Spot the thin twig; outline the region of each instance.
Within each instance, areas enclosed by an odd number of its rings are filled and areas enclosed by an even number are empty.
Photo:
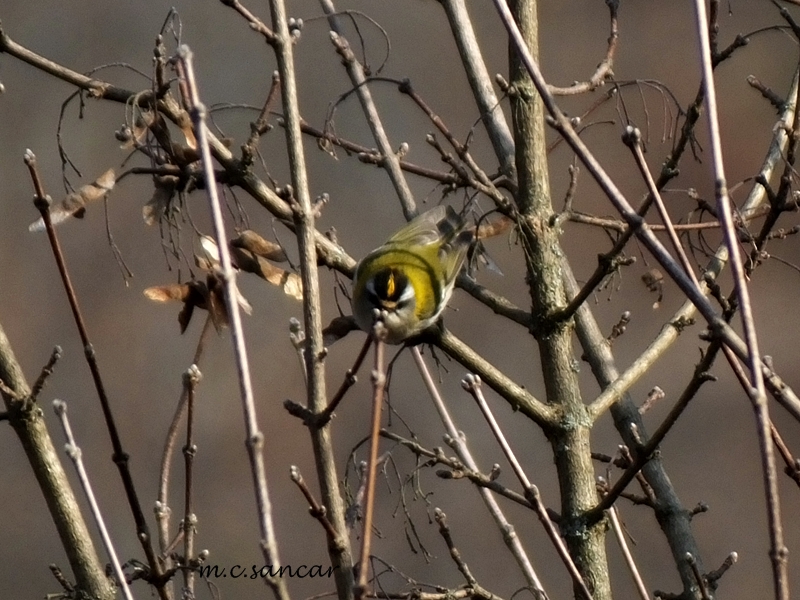
[[[127,104],[134,101],[143,107],[155,106],[159,114],[177,124],[185,121],[185,112],[170,94],[156,98],[151,90],[137,93],[71,70],[29,50],[12,40],[0,25],[0,52],[6,53],[87,93],[93,98]],[[229,176],[231,185],[239,185],[268,211],[293,231],[292,210],[287,201],[279,196],[274,190],[250,170],[241,168],[241,162],[224,143],[209,131],[207,135],[213,156]],[[345,253],[343,249],[320,232],[314,231],[314,239],[320,259],[324,264],[351,277],[357,262]]]
[[[514,159],[514,142],[499,100],[494,91],[492,79],[487,68],[464,0],[441,0],[440,3],[445,11],[456,46],[476,103],[503,173],[512,180],[516,179],[516,167]]]
[[[773,423],[771,423],[772,440],[775,445],[785,464],[785,471],[789,477],[793,480],[800,486],[800,460],[794,457],[777,429]]]
[[[300,490],[309,504],[309,513],[320,522],[330,539],[338,539],[338,533],[334,528],[327,516],[327,512],[324,506],[320,504],[312,494],[297,466],[293,465],[290,468],[290,478]]]
[[[248,23],[251,28],[261,34],[264,38],[266,42],[274,46],[278,43],[278,39],[275,33],[271,31],[263,21],[256,16],[237,0],[221,0],[222,4],[230,7],[240,14]]]
[[[596,418],[610,408],[617,429],[624,440],[633,448],[647,440],[646,428],[636,407],[627,392],[631,384],[668,350],[686,326],[692,323],[696,310],[691,301],[687,300],[648,347],[624,373],[620,374],[604,336],[586,305],[581,305],[576,313],[576,331],[593,372],[604,391],[589,411]],[[659,512],[666,516],[665,534],[674,556],[682,556],[688,552],[699,557],[699,551],[691,530],[689,512],[684,509],[657,453],[642,468],[642,473],[655,495]],[[784,108],[756,180],[769,181],[778,165],[783,163],[788,138],[787,131],[794,120],[800,70],[795,70]],[[679,158],[692,138],[692,129],[700,114],[703,96],[702,86],[686,112],[686,122],[658,181],[659,188],[674,175]],[[753,215],[763,209],[765,194],[764,185],[757,185],[752,188],[741,209],[743,215]],[[727,249],[723,243],[711,258],[703,272],[715,278],[722,270],[728,257]],[[684,593],[690,594],[695,585],[691,571],[685,562],[679,560],[677,565],[684,587]],[[568,263],[564,261],[565,284],[569,297],[578,294],[578,288]],[[778,401],[800,420],[800,411],[796,410],[792,399],[784,397],[778,385],[773,392]],[[638,425],[635,436],[632,431],[634,425]]]
[[[566,565],[575,585],[581,592],[586,600],[591,600],[592,597],[582,577],[570,555],[568,549],[564,543],[543,502],[537,486],[531,485],[526,492],[530,500],[534,505],[537,515],[551,541],[554,545],[561,560]]]
[[[687,386],[667,416],[658,428],[646,442],[634,448],[629,448],[635,457],[633,462],[619,478],[598,504],[587,516],[588,520],[600,519],[604,511],[610,508],[623,491],[639,472],[647,461],[651,459],[660,444],[704,383],[715,380],[709,372],[721,344],[714,342],[707,350],[701,361],[696,367],[692,378]]]
[[[336,409],[348,390],[356,383],[358,371],[369,349],[374,336],[367,336],[361,350],[357,356],[352,367],[345,373],[345,377],[337,392],[323,412],[315,417],[315,426],[320,427],[324,427],[330,420]]]
[[[269,4],[273,29],[278,37],[275,52],[281,84],[281,95],[285,124],[284,130],[291,177],[291,221],[295,229],[300,259],[300,267],[303,290],[303,312],[306,337],[305,362],[308,381],[307,390],[307,404],[312,413],[319,414],[326,408],[327,399],[324,361],[327,353],[323,341],[321,297],[318,270],[320,236],[331,244],[327,237],[321,235],[315,228],[315,211],[311,200],[304,151],[293,49],[293,38],[289,30],[285,0],[270,0]],[[337,537],[328,541],[327,551],[332,565],[339,600],[351,600],[354,590],[353,557],[344,517],[345,510],[340,491],[330,427],[309,427],[322,500]],[[333,244],[339,254],[344,253],[337,244]]]
[[[628,229],[628,225],[620,219],[585,214],[577,211],[571,211],[565,214],[565,219],[571,222],[583,224],[601,228],[607,230],[622,233]],[[672,228],[677,232],[691,232],[722,228],[718,220],[696,223],[680,223],[672,224]],[[768,208],[762,208],[746,213],[740,210],[741,223],[745,224],[768,213]],[[656,223],[647,222],[646,227],[655,232],[667,230],[666,226]]]
[[[477,581],[455,545],[447,521],[446,514],[439,508],[435,508],[434,513],[434,519],[439,526],[439,532],[446,544],[453,560],[469,586],[473,587],[477,585]]]
[[[62,348],[59,346],[55,346],[47,363],[42,369],[33,386],[32,385],[30,396],[34,399],[38,398],[39,395],[50,376],[52,376],[55,365],[62,356]]]
[[[73,574],[75,584],[70,587],[80,594],[103,600],[113,600],[116,592],[110,588],[103,564],[94,546],[90,532],[68,477],[58,456],[39,405],[33,402],[29,386],[9,340],[0,323],[0,395],[6,409],[3,415],[19,439],[23,450],[44,497],[48,499],[47,506]]]
[[[442,448],[437,447],[432,450],[424,447],[418,443],[386,430],[381,430],[381,436],[396,442],[407,448],[417,456],[430,459],[424,466],[432,466],[436,464],[441,464],[449,467],[449,471],[440,470],[436,472],[437,476],[443,479],[458,479],[465,478],[477,485],[488,489],[520,505],[530,509],[535,509],[532,503],[522,494],[503,485],[490,475],[468,469],[458,458],[446,456]]]
[[[784,537],[780,513],[780,503],[777,471],[772,440],[772,425],[766,404],[766,398],[759,398],[750,393],[751,383],[730,348],[723,346],[723,350],[730,366],[740,384],[752,402],[756,420],[763,478],[767,496],[768,518],[771,547],[770,556],[773,566],[775,599],[780,600],[788,600],[788,549],[784,544]]]
[[[713,571],[707,572],[705,578],[707,582],[714,588],[718,585],[718,581],[738,560],[738,553],[732,551],[725,559],[720,567]]]
[[[478,374],[491,388],[512,405],[515,410],[519,410],[535,422],[546,428],[552,425],[557,417],[556,411],[550,406],[539,400],[528,391],[517,384],[509,378],[501,371],[484,359],[468,346],[445,328],[437,334],[436,342],[439,347],[464,366],[468,371]]]
[[[502,598],[491,593],[478,586],[474,587],[470,586],[466,586],[456,589],[448,589],[443,592],[425,592],[415,589],[408,592],[391,592],[379,591],[369,595],[368,598],[374,598],[378,600],[502,600]]]
[[[654,180],[647,165],[642,146],[641,133],[638,128],[628,126],[623,136],[623,140],[633,153],[639,171],[647,185],[649,193],[653,199],[657,210],[676,254],[687,275],[692,279],[695,285],[699,286],[694,270],[684,250],[671,219]]]
[[[531,316],[530,312],[520,308],[506,298],[482,285],[478,284],[473,278],[462,272],[458,277],[456,281],[456,286],[465,291],[478,301],[497,314],[506,318],[528,329],[531,325]]]
[[[196,83],[191,52],[185,45],[179,49],[180,60],[176,64],[179,68],[180,82],[185,88],[184,98],[189,108],[201,155],[215,239],[220,257],[221,277],[225,291],[225,298],[236,362],[241,398],[243,405],[247,435],[247,446],[255,491],[261,540],[261,549],[267,564],[280,565],[272,515],[272,508],[268,491],[263,452],[263,435],[258,427],[248,359],[243,332],[234,272],[232,266],[211,158],[205,121],[206,113],[205,107],[200,101]],[[289,596],[284,579],[269,575],[265,579],[277,600],[288,600]]]
[[[134,600],[132,595],[106,526],[82,460],[82,452],[73,435],[67,414],[67,406],[65,402],[60,400],[54,400],[53,405],[56,414],[59,418],[67,441],[65,449],[68,456],[72,460],[82,487],[109,557],[116,578],[126,600]]]
[[[564,321],[570,319],[575,313],[595,291],[600,284],[610,275],[616,272],[621,265],[630,264],[620,253],[630,240],[623,235],[616,242],[610,251],[598,256],[598,266],[579,291],[571,298],[566,306],[555,311],[548,317],[554,321]]]
[[[702,600],[712,600],[712,598],[707,587],[706,582],[697,563],[696,558],[691,554],[687,553],[685,557],[686,562],[688,563],[694,575],[696,585],[700,593]]]
[[[494,498],[486,488],[480,486],[478,490],[493,520],[503,534],[503,538],[509,550],[519,566],[528,585],[542,598],[547,598],[546,593],[525,551],[512,526],[508,521]],[[478,467],[464,440],[463,435],[455,425],[421,354],[418,346],[413,346],[411,352],[415,363],[422,377],[429,394],[445,427],[446,432],[459,458],[471,471],[479,472]]]
[[[549,516],[542,502],[537,488],[530,481],[521,466],[486,401],[483,395],[480,377],[469,373],[462,381],[462,387],[470,393],[476,401],[494,436],[524,489],[525,495],[534,507],[539,518],[545,528],[547,534],[570,575],[576,588],[580,590],[587,600],[591,600],[592,596],[580,572],[572,559],[566,546]]]
[[[604,386],[603,393],[590,405],[590,412],[596,419],[610,407],[648,370],[650,365],[667,350],[680,334],[685,326],[692,322],[697,310],[691,300],[687,300],[669,320],[649,346],[623,374],[617,374],[614,381]],[[775,127],[775,134],[763,163],[759,171],[759,177],[766,181],[772,176],[776,167],[783,159],[783,149],[788,141],[785,127]],[[706,278],[716,278],[721,272],[728,260],[728,249],[722,243],[703,270]],[[771,387],[771,391],[778,401],[800,421],[800,408],[790,392],[779,384]],[[744,215],[754,214],[764,203],[765,189],[761,184],[753,187],[741,210]],[[794,120],[795,106],[794,102],[787,102],[785,111],[781,116],[781,123],[786,124]],[[794,98],[800,88],[800,68],[794,74],[788,97]],[[579,319],[579,335],[583,329],[580,325],[583,317]]]
[[[551,93],[556,96],[563,95],[573,95],[584,94],[595,90],[603,85],[607,79],[613,78],[613,63],[618,43],[619,33],[617,11],[618,13],[619,0],[607,0],[606,3],[609,9],[610,17],[610,29],[605,57],[598,65],[595,71],[587,81],[573,83],[572,85],[565,87],[561,87],[549,86]]]
[[[741,312],[747,350],[747,359],[751,373],[751,386],[755,389],[749,392],[756,403],[765,403],[766,399],[755,327],[749,295],[739,249],[725,176],[717,111],[716,88],[714,82],[705,1],[696,0],[695,5],[697,13],[697,28],[700,39],[701,61],[704,78],[712,159],[716,180],[715,184],[718,213],[731,259],[731,268],[734,279]]]
[[[160,467],[158,497],[155,510],[158,530],[160,551],[163,559],[167,560],[170,543],[169,519],[171,512],[169,506],[169,486],[173,454],[177,441],[178,432],[180,423],[186,410],[189,391],[188,384],[194,380],[187,377],[184,372],[182,391],[166,436]],[[195,368],[199,368],[205,341],[212,328],[213,320],[210,311],[204,323],[191,365]]]
[[[184,564],[188,565],[196,560],[194,551],[197,517],[194,512],[193,491],[194,459],[196,455],[197,448],[194,442],[194,418],[195,390],[202,376],[197,366],[193,364],[184,375],[184,387],[187,391],[187,415],[186,442],[183,450],[185,466],[184,497],[184,515],[182,525],[184,544]],[[184,572],[184,585],[189,595],[194,597],[195,570],[186,568]]]
[[[618,511],[614,505],[607,512],[611,526],[624,557],[626,563],[634,580],[638,594],[642,600],[649,600],[650,596],[645,586],[638,568],[634,560],[628,544],[618,516]]]
[[[762,461],[763,479],[767,503],[775,600],[788,600],[789,594],[787,559],[788,550],[785,546],[781,522],[777,472],[770,432],[770,420],[755,324],[732,215],[731,204],[727,189],[722,153],[722,147],[717,110],[716,89],[713,76],[711,46],[705,0],[695,0],[696,22],[700,44],[702,73],[707,99],[709,133],[718,212],[727,246],[731,257],[731,268],[740,309],[746,347],[746,356],[738,355],[749,364],[751,382],[743,385],[754,406]],[[733,367],[736,362],[726,348],[726,356]]]
[[[371,375],[373,391],[372,414],[370,435],[369,458],[367,464],[361,554],[358,566],[358,578],[354,595],[357,600],[362,600],[367,593],[369,573],[370,550],[372,537],[372,527],[374,512],[375,490],[375,483],[377,478],[381,415],[386,383],[385,360],[385,344],[383,340],[385,328],[381,320],[376,320],[372,334],[375,340],[374,366]]]
[[[331,144],[342,148],[349,154],[355,154],[361,162],[382,167],[386,157],[376,150],[340,137],[332,132],[320,130],[301,120],[301,128],[302,132],[315,138],[326,145]],[[436,170],[400,159],[399,164],[402,170],[412,174],[418,175],[446,185],[459,186],[465,186],[469,183],[464,181],[455,173]]]
[[[278,72],[273,72],[270,89],[262,109],[257,118],[250,126],[250,135],[242,148],[243,152],[243,162],[246,164],[252,162],[257,150],[258,144],[262,135],[269,130],[268,117],[271,107],[275,101],[280,88],[280,78]]]
[[[24,161],[30,172],[35,191],[34,204],[41,214],[56,263],[84,349],[84,354],[92,376],[111,441],[113,450],[112,459],[119,471],[136,526],[137,536],[143,548],[152,575],[151,582],[156,588],[162,600],[170,600],[163,569],[155,554],[148,526],[143,513],[129,468],[129,455],[124,451],[101,375],[93,346],[89,338],[88,332],[66,264],[54,226],[50,217],[49,207],[51,202],[45,191],[38,169],[36,157],[32,151],[26,149]]]
[[[713,334],[723,340],[741,359],[749,361],[748,346],[741,338],[716,312],[711,304],[672,258],[652,231],[644,227],[642,217],[635,212],[625,197],[575,131],[569,119],[558,107],[549,91],[539,68],[527,49],[505,0],[493,0],[525,66],[551,117],[551,123],[565,139],[609,199],[626,221],[641,242],[708,322]],[[760,368],[768,380],[772,393],[782,403],[786,402],[800,411],[800,399],[772,369],[761,361]]]
[[[458,156],[474,175],[475,181],[471,183],[474,188],[478,189],[491,198],[499,207],[503,208],[508,212],[512,210],[510,202],[497,188],[485,171],[481,168],[469,152],[467,145],[460,143],[443,121],[428,105],[412,86],[410,80],[406,79],[400,83],[399,90],[410,97],[444,136],[456,152]],[[464,173],[465,177],[472,179],[468,174]],[[444,157],[445,153],[440,148],[440,152]]]
[[[320,0],[320,5],[327,16],[329,25],[331,29],[331,40],[337,52],[342,58],[349,77],[355,90],[379,150],[385,159],[383,165],[394,187],[406,219],[410,220],[417,215],[416,202],[399,165],[399,158],[396,154],[383,127],[382,121],[373,100],[362,65],[358,61],[352,51],[344,35],[332,0]]]
[[[469,372],[461,382],[463,388],[473,397],[482,413],[506,458],[510,463],[515,474],[525,490],[528,490],[532,485],[521,466],[487,403],[482,390],[482,383],[480,377]]]

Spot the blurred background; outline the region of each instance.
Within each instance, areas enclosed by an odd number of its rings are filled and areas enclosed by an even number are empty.
[[[61,108],[73,88],[5,54],[0,59],[0,304],[0,320],[31,383],[57,343],[65,352],[40,400],[58,448],[64,442],[49,405],[54,397],[67,401],[72,424],[121,558],[142,558],[82,349],[45,235],[27,232],[35,218],[30,177],[21,159],[26,148],[34,150],[51,197],[64,197],[57,137]],[[141,294],[145,288],[188,278],[187,265],[166,257],[160,228],[143,223],[142,207],[152,195],[151,179],[128,177],[111,193],[107,217],[111,233],[134,277],[126,282],[109,244],[103,207],[96,203],[82,221],[70,220],[58,228],[145,511],[154,505],[164,438],[181,391],[181,376],[191,363],[205,313],[197,313],[184,336],[178,332],[178,305],[155,305]],[[238,150],[266,97],[275,63],[271,49],[235,12],[212,0],[62,3],[3,0],[0,15],[5,33],[20,45],[82,73],[99,67],[94,76],[133,90],[148,90],[152,63],[154,41],[173,5],[179,14],[181,40],[194,50],[201,94],[207,105],[229,105],[214,112],[215,123]],[[738,551],[739,563],[721,580],[720,597],[740,599],[767,596],[772,582],[760,461],[751,406],[722,362],[714,370],[720,381],[705,385],[662,446],[665,466],[685,506],[709,505],[693,522],[707,570],[716,568],[731,551]],[[290,317],[302,318],[300,304],[254,276],[241,276],[238,285],[255,310],[245,323],[282,563],[327,565],[324,534],[287,474],[295,464],[317,492],[310,443],[304,426],[281,407],[286,398],[304,402],[303,379],[287,330]],[[474,490],[466,481],[439,481],[430,469],[420,471],[421,498],[405,482],[415,466],[409,454],[398,448],[379,486],[375,554],[415,581],[454,587],[463,583],[431,519],[435,506],[447,513],[455,542],[481,585],[507,599],[525,584]],[[196,477],[197,547],[210,550],[209,565],[262,565],[242,414],[229,337],[225,331],[207,344],[196,412]],[[340,2],[336,8],[366,13],[386,32],[356,15],[367,63],[384,78],[408,79],[462,141],[479,120],[442,9],[432,0]],[[777,112],[745,82],[751,74],[784,97],[798,60],[798,45],[789,32],[762,32],[717,70],[727,179],[737,202],[747,195],[772,137]],[[43,499],[14,433],[0,427],[0,538],[0,596],[38,598],[60,590],[46,566],[68,566]],[[624,3],[619,13],[620,41],[613,72],[618,80],[661,80],[685,109],[700,86],[693,6],[683,1]],[[334,158],[306,140],[312,196],[331,195],[318,227],[330,231],[353,257],[360,258],[402,224],[402,213],[384,172],[338,150]],[[588,117],[594,124],[583,136],[634,205],[646,190],[621,139],[623,111],[646,134],[649,165],[657,172],[670,150],[676,109],[667,96],[651,88],[632,88]],[[544,0],[540,5],[542,70],[550,83],[563,86],[589,77],[605,54],[609,15],[603,2]],[[761,347],[790,385],[798,389],[798,243],[793,236],[768,247],[777,258],[758,268],[751,281]],[[621,371],[637,357],[681,303],[681,293],[667,282],[660,308],[639,279],[654,263],[633,243],[628,250],[637,260],[590,301],[606,333],[629,310],[633,320],[613,348]],[[525,333],[458,292],[444,318],[452,330],[539,398],[544,396],[535,342]],[[302,117],[321,128],[332,104],[352,87],[328,38],[328,25],[315,1],[290,1],[289,13],[306,21],[296,52]],[[126,119],[123,105],[86,99],[82,112],[76,100],[65,107],[60,132],[66,152],[83,177],[67,172],[73,185],[89,182],[110,167],[119,170],[128,153],[113,136]],[[429,447],[441,446],[443,429],[406,351],[398,357],[391,381],[392,429]],[[371,86],[393,146],[409,143],[408,160],[436,169],[447,169],[424,139],[434,126],[388,81]],[[540,430],[488,391],[489,401],[547,505],[558,510],[559,500],[551,450]],[[650,509],[619,502],[647,588],[680,592],[680,583],[667,546]],[[687,384],[704,347],[691,327],[631,393],[638,403],[657,385],[667,396],[645,416],[654,431]],[[442,389],[484,472],[501,462],[505,484],[517,487],[475,406],[459,385],[464,369],[440,354]],[[568,578],[533,514],[502,501],[552,599],[572,595]],[[688,189],[714,201],[704,123],[698,127],[697,161],[687,156],[665,196],[675,220],[686,219],[695,206]],[[342,476],[351,450],[368,432],[370,388],[365,371],[338,411],[332,429]],[[505,276],[480,271],[479,281],[527,308],[521,253],[512,238],[499,237],[487,245]],[[724,2],[719,41],[784,22],[771,2]],[[587,278],[610,242],[602,230],[567,223],[562,241],[578,278]],[[468,2],[491,73],[507,73],[506,37],[490,2]],[[234,189],[226,198],[240,202],[252,228],[284,244],[293,260],[298,256],[291,235],[246,195]],[[374,146],[354,95],[337,105],[334,122],[336,134],[369,147]],[[329,390],[336,390],[364,340],[358,332],[332,346],[327,363]],[[198,597],[257,597],[268,593],[261,582],[221,577],[198,589]],[[277,127],[262,140],[263,164],[279,186],[288,183],[283,132]],[[800,543],[797,487],[781,476],[784,525],[791,558]],[[563,143],[551,152],[551,184],[556,207],[562,207],[572,155]],[[615,214],[585,173],[580,176],[574,209],[604,216]],[[616,544],[608,537],[616,597],[632,597],[633,589]],[[607,415],[593,432],[593,450],[614,456],[620,440]],[[772,417],[791,449],[800,453],[800,426],[776,405]],[[332,580],[291,579],[288,586],[296,599],[333,590]],[[408,176],[420,207],[436,205],[442,193],[432,181]],[[199,232],[210,233],[205,195],[192,194],[186,208]],[[488,173],[497,169],[485,135],[477,126],[471,151]],[[172,491],[173,528],[182,512],[182,457],[176,453]],[[333,274],[321,272],[326,321],[339,314]],[[559,101],[570,114],[582,114],[605,90]],[[581,379],[587,403],[600,391],[583,362]],[[187,253],[198,246],[190,223],[181,232]],[[385,589],[407,589],[398,572],[383,579]],[[269,24],[266,2],[249,7]],[[800,584],[796,561],[789,560],[793,585]],[[778,224],[790,228],[798,219],[790,213]],[[151,593],[137,583],[137,597]],[[358,47],[352,26],[347,37]]]

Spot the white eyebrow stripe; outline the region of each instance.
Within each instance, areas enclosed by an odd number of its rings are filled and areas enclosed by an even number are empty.
[[[409,282],[404,288],[398,301],[405,301],[414,298],[415,292],[413,286]]]

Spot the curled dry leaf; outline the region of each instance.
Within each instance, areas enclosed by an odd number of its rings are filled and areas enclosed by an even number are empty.
[[[205,259],[213,265],[219,265],[220,261],[220,256],[218,247],[215,240],[211,236],[205,235],[200,235],[200,245],[205,255]]]
[[[179,116],[178,124],[183,134],[186,141],[186,145],[193,150],[198,149],[198,144],[194,134],[191,118],[187,112],[183,111]]]
[[[485,268],[495,273],[496,275],[503,276],[503,273],[496,261],[491,257],[481,240],[475,240],[468,253],[468,275],[473,276],[474,267]]]
[[[476,237],[481,240],[493,237],[510,231],[514,225],[514,222],[506,216],[502,215],[498,218],[491,222],[482,221],[476,231]]]
[[[270,283],[281,288],[287,295],[298,300],[302,300],[303,293],[301,280],[299,276],[274,265],[264,258],[250,251],[240,247],[232,246],[231,250],[233,258],[240,269],[244,271],[253,273],[261,277]]]
[[[113,169],[109,169],[92,182],[69,194],[59,203],[50,207],[50,218],[53,225],[57,225],[71,216],[82,218],[88,204],[104,198],[113,188],[115,184],[115,174]],[[34,232],[42,231],[46,228],[42,217],[29,226],[29,231]]]
[[[151,300],[158,302],[167,302],[173,300],[184,301],[191,295],[191,284],[173,284],[169,285],[151,287],[144,290],[144,295]]]
[[[278,244],[265,239],[255,232],[251,230],[245,230],[230,242],[232,247],[240,248],[251,252],[254,254],[275,262],[283,262],[287,261],[287,257],[283,248]]]
[[[650,291],[658,291],[658,286],[661,285],[664,278],[663,274],[657,269],[653,268],[648,271],[642,275],[642,280]]]
[[[218,277],[220,268],[220,258],[218,246],[212,237],[205,235],[200,235],[200,242],[203,252],[203,256],[195,255],[195,264],[202,270],[209,272],[209,276],[213,276]],[[237,302],[242,310],[248,315],[252,314],[252,307],[245,297],[240,292],[234,279],[234,289],[236,294]]]
[[[184,333],[191,319],[195,306],[210,311],[212,320],[218,331],[227,323],[227,316],[224,311],[224,302],[220,303],[212,298],[207,283],[194,280],[184,284],[172,284],[144,289],[144,295],[151,300],[158,302],[178,301],[183,303],[183,307],[180,312],[178,317],[181,333]]]
[[[206,282],[195,280],[182,284],[172,284],[144,289],[144,295],[151,300],[158,302],[178,301],[184,304],[178,316],[181,333],[184,333],[192,317],[195,307],[209,311],[213,323],[218,332],[225,326],[229,325],[229,318],[224,299],[224,290],[221,282],[215,274],[211,273],[207,277]],[[252,309],[246,299],[239,294],[237,299],[243,311],[251,315]]]
[[[330,322],[328,326],[323,329],[323,344],[327,347],[331,346],[337,341],[347,335],[350,331],[354,331],[359,329],[353,317],[348,315],[344,315],[335,318]]]
[[[650,292],[658,293],[658,297],[656,301],[653,305],[653,309],[657,309],[660,305],[663,299],[663,283],[664,275],[657,269],[653,268],[648,271],[642,276],[642,281]]]
[[[299,276],[274,265],[261,255],[271,256],[275,260],[286,260],[286,254],[280,246],[264,239],[254,232],[248,230],[230,242],[231,259],[235,267],[243,271],[253,273],[261,277],[270,283],[279,287],[288,295],[298,300],[302,300],[302,284]],[[204,270],[213,272],[219,269],[219,250],[213,238],[204,235],[200,237],[200,242],[203,252],[201,256],[195,255],[195,265]],[[240,293],[238,300],[241,308],[250,314],[252,308]]]
[[[143,208],[143,219],[148,226],[151,226],[158,222],[166,212],[176,192],[179,181],[178,177],[170,175],[164,176],[156,176],[153,178],[155,189],[153,195]]]
[[[184,112],[178,125],[187,142],[186,144],[173,141],[169,126],[164,118],[159,114],[148,126],[160,148],[168,154],[174,164],[183,165],[187,165],[196,161],[200,158],[197,148],[197,144],[191,128],[191,122],[189,116]]]
[[[118,137],[122,142],[121,149],[125,150],[132,149],[142,144],[146,134],[155,119],[153,111],[143,111],[138,114],[132,126],[125,127],[121,130],[127,134],[122,137]]]
[[[287,261],[287,256],[283,248],[278,244],[265,239],[252,230],[246,230],[230,242],[232,255],[237,265],[241,270],[253,273],[261,277],[270,283],[279,287],[288,295],[298,300],[302,300],[302,284],[300,278],[295,274],[276,266],[269,261],[282,262]]]
[[[194,254],[194,260],[195,266],[199,269],[205,272],[213,272],[219,265],[219,263],[211,261],[208,257],[197,254]]]

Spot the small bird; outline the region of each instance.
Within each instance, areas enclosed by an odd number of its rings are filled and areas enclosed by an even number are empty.
[[[358,263],[355,274],[352,301],[354,320],[363,331],[370,332],[373,326],[375,309],[384,311],[385,341],[390,344],[400,344],[421,333],[439,319],[452,293],[455,282],[474,237],[473,231],[466,229],[465,219],[449,206],[438,206],[416,217],[393,235],[381,246],[370,253]]]

